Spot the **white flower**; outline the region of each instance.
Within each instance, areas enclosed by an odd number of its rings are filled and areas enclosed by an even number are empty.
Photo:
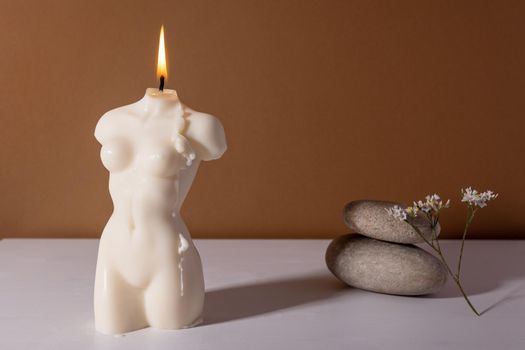
[[[420,210],[426,213],[435,213],[439,212],[442,208],[448,208],[450,205],[450,200],[444,203],[438,194],[431,195],[427,195],[424,202],[420,200],[414,203],[414,207],[416,207]]]
[[[498,197],[498,194],[490,190],[480,193],[476,190],[470,187],[461,190],[463,196],[462,201],[467,203],[472,206],[476,206],[480,208],[487,206],[487,202],[494,199]]]
[[[416,202],[414,202],[414,207],[420,208],[418,209],[424,212],[427,213],[431,211],[431,208],[427,203],[420,200]]]
[[[406,214],[410,217],[414,218],[417,217],[419,210],[418,206],[417,205],[413,205],[415,206],[407,207],[405,210]]]
[[[397,205],[394,206],[390,208],[386,208],[387,213],[396,219],[397,219],[400,221],[405,221],[407,218],[407,214],[406,210]]]

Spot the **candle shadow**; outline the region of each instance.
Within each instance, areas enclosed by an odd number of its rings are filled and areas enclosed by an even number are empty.
[[[207,291],[204,310],[204,326],[226,322],[251,317],[333,298],[346,294],[353,290],[328,273],[316,275],[304,276],[229,287]],[[468,295],[473,296],[494,291],[494,300],[484,307],[478,307],[480,312],[485,313],[508,302],[520,302],[525,299],[525,271],[522,260],[525,253],[525,246],[517,244],[515,245],[499,242],[492,244],[474,241],[466,243],[462,272],[462,283]],[[446,284],[439,292],[421,298],[458,298],[462,297],[453,281],[449,278]],[[455,267],[457,260],[455,254],[459,247],[460,241],[450,241],[441,243],[443,249],[451,267]]]
[[[234,286],[221,289],[207,291],[204,309],[204,325],[216,324],[255,316],[332,298],[343,292],[348,292],[348,289],[329,274],[324,275],[304,276],[287,279],[282,279],[245,285]]]

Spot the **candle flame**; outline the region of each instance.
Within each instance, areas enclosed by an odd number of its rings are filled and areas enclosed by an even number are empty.
[[[161,79],[160,78],[162,75],[166,81],[167,80],[168,74],[167,75],[166,53],[165,48],[164,31],[164,27],[162,24],[160,31],[159,46],[158,50],[157,71],[157,79]]]

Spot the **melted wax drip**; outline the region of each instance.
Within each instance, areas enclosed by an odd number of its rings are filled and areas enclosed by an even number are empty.
[[[184,238],[182,234],[179,234],[179,244],[178,248],[179,258],[179,262],[178,266],[180,273],[180,295],[183,296],[184,294],[183,273],[183,266],[182,266],[184,259],[184,253],[189,247],[189,242]]]
[[[191,146],[189,141],[183,136],[183,132],[186,126],[186,121],[184,117],[184,111],[182,105],[179,103],[177,111],[177,116],[176,120],[175,131],[172,137],[172,141],[174,145],[175,150],[185,158],[187,167],[191,167],[193,161],[196,157],[196,153]]]

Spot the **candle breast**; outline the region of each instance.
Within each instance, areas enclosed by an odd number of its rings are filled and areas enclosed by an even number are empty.
[[[151,88],[146,91],[144,98],[136,103],[115,109],[105,114],[98,122],[95,132],[95,137],[103,146],[108,142],[123,139],[134,138],[133,143],[137,144],[149,136],[157,136],[166,141],[165,135],[168,131],[171,143],[175,142],[174,135],[183,136],[188,139],[196,152],[196,156],[201,160],[211,160],[220,158],[227,148],[223,126],[217,118],[208,114],[197,112],[185,106],[180,102],[176,93],[172,90],[166,90],[162,92]],[[170,151],[176,151],[176,147],[170,147]]]

